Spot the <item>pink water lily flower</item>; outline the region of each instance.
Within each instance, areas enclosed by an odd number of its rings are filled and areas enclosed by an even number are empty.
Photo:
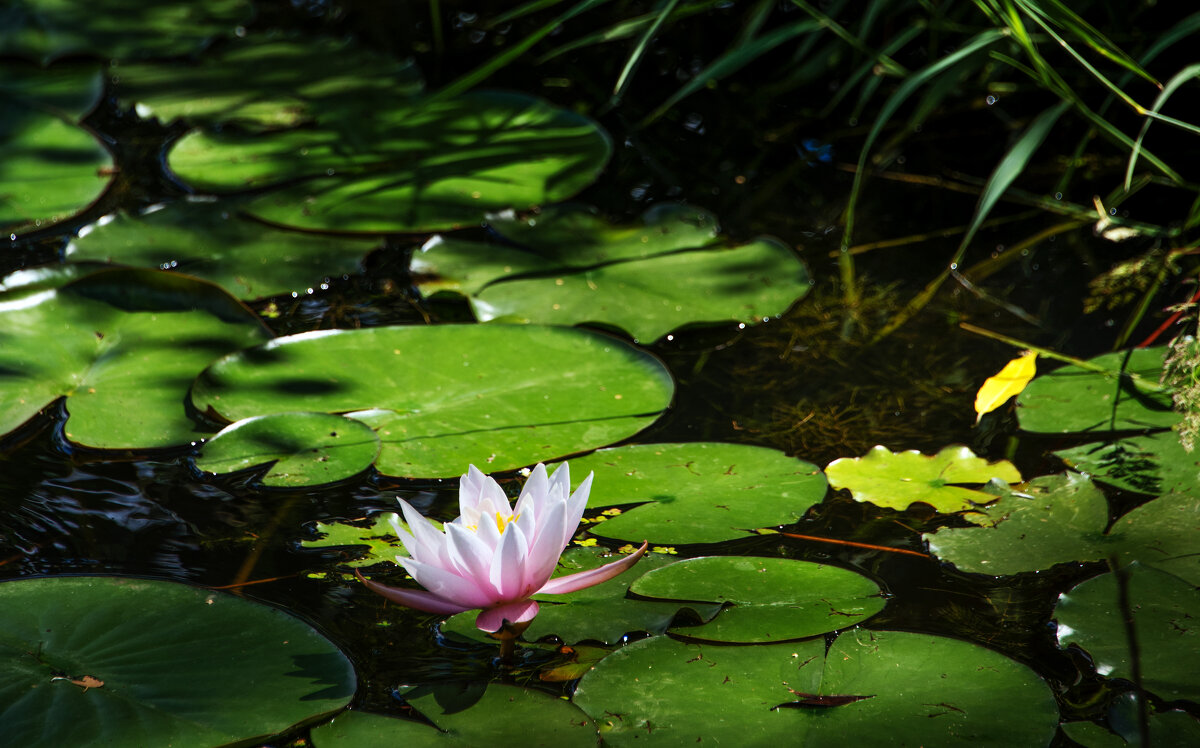
[[[568,593],[602,583],[631,568],[647,550],[645,544],[635,553],[596,569],[551,579],[560,556],[576,531],[586,505],[593,477],[591,473],[572,494],[568,466],[563,462],[549,478],[543,464],[536,465],[513,507],[497,482],[472,466],[460,480],[460,516],[439,530],[405,501],[399,500],[409,531],[394,523],[395,531],[412,558],[397,557],[397,561],[425,590],[390,587],[361,578],[371,590],[399,604],[422,611],[447,615],[480,608],[476,624],[482,631],[497,632],[509,625],[527,624],[538,612],[538,604],[530,596],[541,593]]]

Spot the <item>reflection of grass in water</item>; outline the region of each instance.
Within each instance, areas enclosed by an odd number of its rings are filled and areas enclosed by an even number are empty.
[[[755,382],[757,392],[769,392],[767,411],[757,412],[742,424],[749,431],[774,446],[820,464],[842,456],[857,456],[879,443],[895,449],[936,450],[954,441],[971,442],[972,402],[978,383],[991,373],[992,357],[979,355],[979,343],[940,324],[910,325],[876,345],[864,345],[874,329],[885,322],[905,298],[892,287],[869,285],[859,303],[855,338],[841,338],[845,311],[836,288],[822,287],[778,324],[784,327],[750,341],[752,348],[733,369],[737,381]]]

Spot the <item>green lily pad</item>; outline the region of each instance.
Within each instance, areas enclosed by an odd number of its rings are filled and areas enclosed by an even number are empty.
[[[1191,584],[1167,572],[1134,564],[1127,568],[1128,597],[1138,644],[1143,686],[1149,692],[1168,700],[1200,698],[1200,632],[1194,622],[1200,617],[1200,592]],[[1075,644],[1088,651],[1100,675],[1132,679],[1131,659],[1124,612],[1119,602],[1118,585],[1115,573],[1108,573],[1084,582],[1061,596],[1055,611],[1060,645]]]
[[[914,450],[894,453],[882,446],[875,446],[863,458],[838,458],[825,467],[831,487],[849,489],[855,500],[902,511],[915,501],[930,504],[940,513],[968,512],[963,516],[972,521],[982,521],[983,517],[975,511],[978,506],[995,500],[996,496],[979,490],[967,488],[960,484],[983,484],[994,479],[1009,483],[1021,481],[1021,475],[1009,461],[987,462],[963,446],[948,446],[934,456],[926,456]]]
[[[212,281],[242,299],[253,300],[290,292],[302,293],[319,285],[325,278],[360,272],[362,258],[379,243],[372,239],[352,238],[283,231],[237,214],[238,204],[212,203],[177,203],[136,216],[122,214],[110,215],[87,227],[66,248],[66,257],[73,262],[96,261],[177,271]]]
[[[707,641],[752,643],[769,642],[808,637],[852,626],[882,610],[885,604],[879,587],[868,578],[847,569],[790,559],[735,556],[690,558],[643,575],[630,587],[633,592],[644,597],[680,600],[701,600],[726,605],[715,619],[701,626],[673,628],[673,633]]]
[[[1158,386],[1165,348],[1158,347],[1110,353],[1091,359],[1089,363],[1110,370],[1104,373],[1069,365],[1034,379],[1018,397],[1018,418],[1023,430],[1034,433],[1105,432],[1169,427],[1178,421],[1169,392]],[[1140,377],[1140,382],[1132,381],[1130,374]]]
[[[1041,476],[1013,490],[1005,490],[996,502],[977,510],[988,519],[976,521],[980,528],[945,528],[923,535],[934,555],[965,572],[1002,575],[1050,568],[1058,563],[1102,560],[1113,552],[1113,543],[1103,535],[1108,522],[1108,506],[1104,495],[1084,476],[1075,473]]]
[[[1131,692],[1126,692],[1116,699],[1107,711],[1107,721],[1112,729],[1090,722],[1066,722],[1061,725],[1063,731],[1071,740],[1088,748],[1125,748],[1129,745],[1142,745],[1138,720],[1136,696]],[[1200,721],[1182,711],[1155,711],[1151,708],[1147,725],[1152,744],[1164,748],[1191,748],[1200,743]]]
[[[601,450],[570,462],[572,474],[579,482],[592,470],[596,476],[589,498],[589,507],[636,506],[589,527],[589,531],[598,536],[640,543],[645,540],[658,544],[712,543],[744,537],[756,528],[797,522],[809,507],[823,500],[828,485],[818,467],[771,449],[746,445],[698,442],[688,443],[635,445]]]
[[[164,0],[152,3],[142,3],[135,0],[96,0],[83,4],[70,0],[8,0],[0,11],[0,55],[23,55],[43,62],[68,55],[90,54],[104,58],[125,58],[181,55],[202,49],[216,34],[232,34],[238,24],[247,22],[253,13],[249,0],[209,0],[199,3],[188,0]]]
[[[392,522],[398,522],[405,527],[403,520],[394,511],[375,515],[370,526],[346,522],[314,523],[316,532],[322,535],[318,539],[300,541],[300,547],[310,550],[319,550],[350,547],[362,552],[359,556],[341,562],[348,567],[366,567],[386,561],[392,562],[397,555],[410,555],[394,532]]]
[[[91,133],[78,125],[78,120],[98,102],[103,90],[103,80],[100,70],[94,65],[68,65],[46,70],[33,65],[10,62],[0,65],[0,149],[4,155],[0,162],[0,227],[11,229],[48,223],[76,213],[96,200],[109,183],[112,171],[112,156]],[[0,10],[0,37],[5,33],[3,17],[9,11]]]
[[[1200,485],[1200,451],[1188,452],[1181,445],[1178,434],[1172,431],[1163,431],[1101,443],[1093,443],[1054,452],[1057,456],[1074,469],[1091,475],[1096,479],[1124,489],[1153,495],[1173,491],[1188,491]]]
[[[351,664],[334,645],[301,621],[278,610],[229,595],[170,582],[110,577],[58,577],[0,582],[0,744],[8,746],[76,746],[93,745],[206,747],[244,742],[253,743],[344,707],[354,694],[356,678]]]
[[[985,518],[977,528],[946,528],[924,536],[934,554],[965,572],[1001,575],[1047,569],[1057,564],[1120,558],[1121,563],[1135,562],[1167,571],[1198,585],[1200,580],[1200,497],[1181,493],[1169,494],[1147,502],[1122,516],[1105,532],[1109,514],[1106,500],[1086,476],[1070,473],[1063,475],[1041,477],[1002,494],[997,502],[979,510]]]
[[[217,287],[195,279],[155,271],[111,269],[69,280],[70,272],[22,276],[32,283],[0,294],[0,434],[12,431],[62,396],[67,399],[66,437],[77,444],[103,449],[163,447],[189,443],[202,435],[184,410],[190,381],[210,362],[224,354],[270,338],[256,316]]]
[[[620,642],[625,635],[635,633],[661,634],[665,632],[682,610],[689,609],[702,621],[710,620],[721,608],[720,603],[689,603],[652,601],[629,598],[626,594],[633,582],[650,571],[672,565],[674,557],[667,554],[648,553],[635,566],[614,578],[598,585],[572,593],[534,596],[540,605],[540,611],[522,637],[527,641],[537,641],[553,635],[565,643],[574,644],[588,640],[610,645]],[[577,548],[569,548],[560,559],[554,577],[593,569],[616,560],[612,553],[599,548]],[[442,632],[493,643],[475,625],[476,612],[470,611],[451,617],[441,625]]]
[[[228,421],[301,409],[350,415],[375,429],[383,444],[375,467],[383,473],[409,477],[457,477],[468,463],[494,473],[598,447],[628,437],[652,423],[669,404],[674,387],[669,374],[658,360],[633,347],[609,337],[577,329],[530,326],[441,325],[425,327],[392,327],[314,332],[277,339],[266,345],[227,356],[206,369],[194,382],[190,396],[197,410]]]
[[[372,465],[379,452],[379,440],[372,428],[359,421],[334,414],[291,412],[243,419],[226,427],[204,444],[194,459],[197,468],[208,473],[226,474],[270,463],[270,469],[260,478],[262,485],[274,487],[314,486],[346,479],[364,471]]]
[[[275,188],[249,201],[247,212],[271,223],[305,229],[362,232],[430,231],[477,224],[487,212],[510,208],[522,209],[566,199],[590,184],[609,158],[611,146],[605,133],[590,119],[520,94],[478,92],[444,99],[372,101],[372,117],[353,116],[322,126],[259,134],[196,131],[180,139],[169,154],[169,164],[179,177],[198,189],[224,193],[250,189]]]
[[[402,693],[406,701],[432,722],[433,726],[414,721],[361,712],[344,712],[328,724],[312,729],[311,735],[314,748],[382,748],[435,746],[473,748],[483,745],[515,745],[550,748],[595,747],[599,740],[595,725],[589,717],[570,703],[545,693],[498,683],[463,688],[450,684],[412,689]]]
[[[1194,490],[1187,493],[1172,493],[1152,500],[1132,510],[1114,522],[1109,534],[1116,539],[1123,562],[1135,561],[1172,574],[1194,585],[1200,586],[1200,496]]]
[[[604,659],[582,678],[573,701],[600,723],[606,744],[614,746],[673,746],[714,743],[736,745],[872,746],[1047,745],[1057,730],[1058,712],[1052,692],[1032,670],[992,651],[961,641],[928,635],[856,629],[839,635],[826,656],[824,640],[740,647],[682,643],[663,636],[632,643]],[[802,704],[805,694],[833,699]]]
[[[653,340],[687,324],[730,320],[752,324],[781,313],[810,290],[808,271],[791,248],[773,239],[758,239],[742,246],[714,245],[715,221],[710,214],[683,205],[649,211],[639,226],[613,226],[578,208],[549,209],[523,223],[512,219],[491,221],[493,228],[504,234],[507,227],[519,227],[508,239],[525,243],[522,248],[438,236],[413,257],[412,269],[425,293],[450,289],[468,295],[477,319],[559,324],[598,323],[621,328],[640,340]]]
[[[181,118],[199,126],[233,122],[244,128],[282,128],[347,114],[347,108],[361,112],[379,104],[380,98],[410,98],[422,92],[422,81],[412,60],[400,60],[342,40],[318,38],[272,38],[250,34],[232,40],[196,61],[145,62],[120,65],[116,92],[123,107],[135,105],[139,114],[168,122]]]

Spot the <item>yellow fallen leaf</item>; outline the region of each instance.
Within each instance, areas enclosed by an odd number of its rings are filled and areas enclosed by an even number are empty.
[[[1022,391],[1035,375],[1037,354],[1032,351],[1026,351],[1020,356],[1008,362],[1000,372],[986,380],[977,393],[974,407],[977,413],[976,425],[983,415],[994,410]]]

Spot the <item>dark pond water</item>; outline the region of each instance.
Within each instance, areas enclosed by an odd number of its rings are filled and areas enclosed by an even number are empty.
[[[1082,312],[1090,278],[1147,247],[1105,242],[1084,225],[1028,245],[986,279],[986,295],[950,281],[925,310],[882,342],[866,343],[952,256],[961,234],[938,232],[967,223],[978,196],[946,185],[979,185],[1010,144],[1012,120],[1025,120],[1048,103],[1044,93],[1020,89],[993,105],[970,78],[913,132],[893,141],[859,202],[855,246],[912,238],[856,255],[863,300],[854,309],[845,306],[837,263],[840,223],[869,118],[852,116],[851,105],[823,111],[840,80],[787,86],[793,51],[785,47],[763,56],[732,77],[679,103],[651,125],[638,123],[728,43],[744,19],[745,9],[719,3],[671,28],[643,61],[621,103],[610,107],[608,90],[625,60],[626,47],[588,47],[537,66],[529,54],[496,72],[485,85],[530,93],[596,117],[616,143],[614,158],[599,180],[575,199],[614,219],[632,220],[651,204],[679,200],[710,209],[734,238],[769,233],[796,247],[817,282],[813,292],[780,318],[744,330],[732,324],[684,330],[648,347],[677,377],[676,400],[666,415],[632,442],[719,441],[771,446],[818,464],[863,454],[874,444],[932,453],[949,444],[965,444],[989,459],[1012,458],[1027,477],[1061,469],[1049,452],[1061,443],[1017,435],[1015,419],[1003,410],[974,428],[973,397],[980,383],[1014,355],[1013,347],[962,331],[960,321],[1083,358],[1109,350],[1133,308]],[[0,443],[0,578],[89,573],[141,575],[227,589],[293,611],[321,629],[352,657],[361,677],[356,706],[400,715],[396,685],[500,677],[552,691],[531,676],[532,665],[553,655],[532,652],[514,674],[496,675],[493,647],[440,640],[426,617],[389,606],[341,577],[309,578],[310,573],[334,570],[342,553],[299,549],[299,540],[313,537],[312,524],[394,510],[399,495],[444,518],[454,515],[454,481],[399,481],[374,474],[317,490],[256,489],[252,475],[226,479],[200,476],[188,463],[189,449],[125,455],[79,449],[65,441],[58,405]],[[890,602],[870,626],[944,634],[984,644],[1032,667],[1053,686],[1065,717],[1095,718],[1093,697],[1102,684],[1083,657],[1058,649],[1050,614],[1059,594],[1103,567],[1065,564],[1050,572],[994,579],[960,573],[936,560],[765,536],[721,545],[716,551],[823,561],[863,572],[884,586]],[[414,58],[432,89],[455,79],[546,22],[541,15],[492,28],[469,3],[387,4],[361,2],[262,2],[250,30],[289,29],[345,35],[385,53]],[[413,289],[406,260],[421,238],[391,235],[366,260],[362,274],[327,279],[328,289],[253,304],[276,333],[471,319],[465,304],[423,299]],[[56,259],[76,229],[107,213],[177,199],[187,192],[165,169],[163,148],[186,128],[141,119],[109,98],[86,121],[110,141],[121,173],[100,202],[72,221],[20,235],[0,260],[5,272]],[[833,492],[791,531],[921,551],[920,532],[958,521],[915,506],[902,513],[857,502]],[[1002,204],[971,247],[966,263],[982,262],[1053,224],[1055,217],[1022,205]],[[1078,175],[1067,198],[1082,204],[1110,189],[1121,164],[1099,158]],[[1182,294],[1167,282],[1130,339],[1141,340],[1164,318],[1157,312]],[[1051,191],[1059,173],[1050,156],[1022,178],[1026,191]],[[1140,220],[1169,220],[1172,201],[1141,202]],[[1052,136],[1047,152],[1070,154],[1082,129]],[[603,10],[610,22],[633,10],[634,3]],[[815,156],[808,139],[830,146],[828,162]],[[440,8],[440,38],[429,23],[429,7]],[[1113,491],[1114,508],[1140,500]],[[775,13],[796,20],[800,11],[780,4]],[[1033,325],[1010,312],[1015,307],[1037,321]],[[568,25],[550,40],[579,32]],[[682,557],[701,551],[680,545]]]

